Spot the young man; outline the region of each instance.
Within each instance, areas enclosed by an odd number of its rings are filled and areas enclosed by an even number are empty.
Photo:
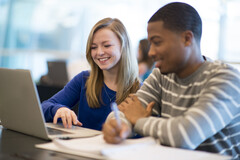
[[[108,143],[119,143],[128,137],[132,131],[143,136],[152,136],[159,139],[160,143],[164,145],[175,147],[208,151],[225,155],[230,155],[235,159],[240,158],[240,76],[239,72],[228,65],[217,61],[211,62],[201,55],[200,44],[202,29],[202,24],[200,16],[194,8],[189,5],[184,3],[177,2],[168,4],[157,11],[150,19],[148,23],[148,38],[151,44],[149,54],[156,62],[156,67],[140,89],[136,94],[130,96],[118,106],[121,112],[120,116],[122,121],[121,126],[117,125],[112,112],[109,116],[103,128],[104,138]]]

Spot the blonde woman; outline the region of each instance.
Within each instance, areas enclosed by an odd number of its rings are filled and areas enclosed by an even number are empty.
[[[126,29],[119,19],[105,18],[96,23],[89,34],[86,50],[86,57],[91,67],[91,71],[83,71],[76,76],[60,91],[48,100],[42,103],[42,107],[46,121],[56,123],[60,117],[65,128],[66,127],[71,128],[72,124],[98,130],[101,130],[104,122],[107,116],[111,111],[110,104],[115,101],[119,104],[131,93],[135,93],[139,89],[140,85],[138,78],[138,70],[137,61],[135,55],[132,55],[130,51],[131,49],[128,35]],[[70,109],[79,102],[78,116]]]

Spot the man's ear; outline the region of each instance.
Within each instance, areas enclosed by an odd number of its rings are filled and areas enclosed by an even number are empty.
[[[193,32],[189,30],[185,30],[187,31],[183,32],[183,38],[185,46],[190,46],[191,45],[194,38]]]

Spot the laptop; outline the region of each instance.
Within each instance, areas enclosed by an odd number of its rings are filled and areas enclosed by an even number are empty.
[[[48,140],[55,138],[62,138],[66,139],[71,138],[85,137],[89,137],[101,134],[101,132],[99,131],[81,127],[74,126],[72,129],[64,128],[62,124],[45,123],[45,121],[39,99],[35,84],[32,78],[30,70],[14,69],[0,68],[0,117],[2,125],[5,128],[16,131],[33,136]]]

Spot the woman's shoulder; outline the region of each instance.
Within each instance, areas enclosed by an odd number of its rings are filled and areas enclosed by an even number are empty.
[[[89,72],[90,71],[87,70],[83,71],[79,73],[72,78],[67,85],[68,86],[75,86],[77,88],[79,87],[77,86],[82,87],[85,85],[85,84],[89,76]]]
[[[85,80],[89,77],[90,71],[89,70],[85,70],[79,73],[75,76],[74,76],[73,80],[78,80],[78,81],[82,79],[86,79]]]
[[[76,77],[83,77],[87,76],[88,77],[90,73],[90,71],[89,70],[86,70],[82,71],[75,76]]]

